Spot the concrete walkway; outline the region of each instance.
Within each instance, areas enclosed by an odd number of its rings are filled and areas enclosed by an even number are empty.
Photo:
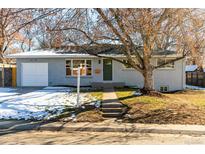
[[[103,117],[108,118],[121,118],[121,116],[122,116],[124,112],[123,112],[124,110],[123,109],[124,105],[119,101],[117,96],[116,95],[115,91],[113,87],[108,87],[110,88],[104,88],[103,92],[103,96],[102,107]]]
[[[103,103],[120,103],[118,99],[114,90],[114,88],[104,88],[103,91]]]

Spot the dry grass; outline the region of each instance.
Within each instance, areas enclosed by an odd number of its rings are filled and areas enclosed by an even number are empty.
[[[102,91],[92,91],[88,93],[93,97],[94,97],[98,100],[102,101],[103,93]]]
[[[120,89],[116,90],[116,93],[118,97],[121,102],[134,110],[135,108],[138,109],[139,109],[139,106],[141,106],[141,109],[144,110],[152,110],[159,109],[165,106],[167,101],[166,102],[166,98],[162,97],[146,96],[133,96],[134,90],[135,89],[128,88],[130,89],[125,88],[127,89]]]
[[[102,122],[104,120],[102,114],[99,110],[95,109],[97,110],[94,110],[82,112],[78,114],[76,119],[78,119],[75,121],[80,122]],[[97,100],[102,101],[103,93],[102,91],[98,90],[94,90],[90,91],[86,91],[84,92],[88,94],[87,97],[93,97]]]
[[[205,91],[187,90],[185,91],[168,94],[163,94],[163,97],[145,96],[133,96],[134,89],[116,89],[116,94],[123,104],[126,104],[130,109],[128,113],[131,116],[126,120],[130,121],[144,123],[161,123],[165,124],[169,123],[180,124],[205,124]]]
[[[164,94],[162,95],[165,97],[146,96],[133,96],[133,92],[136,90],[129,88],[125,89],[118,89],[116,90],[116,94],[123,104],[125,104],[129,106],[133,106],[131,105],[137,103],[142,103],[151,105],[152,106],[156,106],[153,108],[160,108],[163,106],[171,104],[179,104],[177,105],[183,104],[191,106],[204,107],[205,107],[205,91],[197,90],[187,90],[179,92]]]
[[[95,89],[97,90],[93,89],[81,89],[80,93],[81,92],[82,93],[86,93],[88,97],[95,97],[96,99],[101,101],[103,96],[103,94],[102,90],[99,90]]]
[[[93,110],[91,111],[86,111],[78,114],[76,118],[77,120],[75,121],[80,122],[102,122],[104,120],[101,112],[97,110]]]
[[[185,90],[187,91],[177,92],[173,94],[166,94],[166,96],[168,96],[170,100],[173,100],[173,103],[177,103],[190,105],[194,105],[200,107],[205,107],[205,91],[199,90]]]

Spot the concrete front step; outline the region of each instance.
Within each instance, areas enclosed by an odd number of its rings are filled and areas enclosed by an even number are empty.
[[[120,108],[124,106],[120,103],[102,103],[102,108]]]
[[[114,113],[116,112],[121,113],[123,112],[123,108],[102,108],[102,112],[107,113],[109,112]]]
[[[119,99],[118,99],[113,87],[109,88],[105,88],[104,86],[103,100],[102,104],[101,108],[102,106],[103,117],[108,118],[118,118],[122,117],[122,116],[124,113],[124,105],[121,103],[120,103]]]
[[[103,117],[108,118],[118,118],[122,117],[122,113],[103,113]]]

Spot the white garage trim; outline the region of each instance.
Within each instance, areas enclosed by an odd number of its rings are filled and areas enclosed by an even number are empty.
[[[48,86],[48,63],[22,63],[21,66],[21,85],[24,86]]]

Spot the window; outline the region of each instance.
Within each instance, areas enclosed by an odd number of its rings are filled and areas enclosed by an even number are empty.
[[[91,60],[86,60],[86,74],[87,76],[91,76],[92,74],[92,67]]]
[[[92,74],[92,64],[91,60],[66,60],[66,76],[77,76],[78,72],[78,67],[81,66],[80,75],[83,76],[91,76]]]
[[[73,76],[77,76],[78,74],[78,67],[80,67],[81,65],[80,74],[81,76],[85,76],[86,75],[85,60],[73,60],[72,77]]]
[[[71,60],[66,60],[66,74],[67,76],[71,76]]]
[[[169,87],[167,86],[160,86],[160,91],[163,92],[168,92],[169,91]]]
[[[132,68],[130,65],[124,64],[124,67],[127,68]],[[127,60],[123,60],[123,62],[128,63],[128,61]]]
[[[172,60],[173,59],[168,59],[160,58],[158,59],[157,60],[157,66],[159,66]],[[161,66],[160,68],[174,68],[174,62],[171,62],[171,63]]]

